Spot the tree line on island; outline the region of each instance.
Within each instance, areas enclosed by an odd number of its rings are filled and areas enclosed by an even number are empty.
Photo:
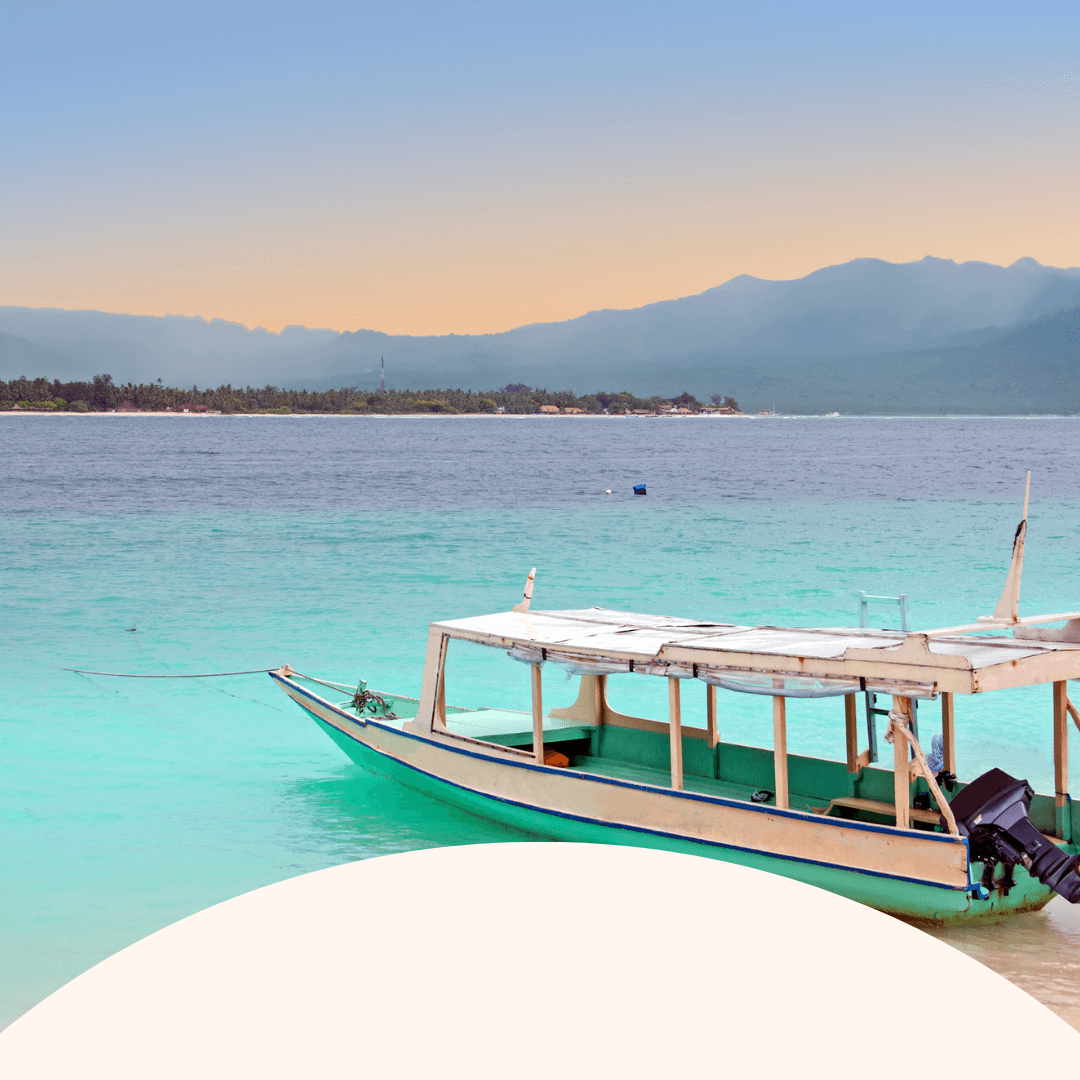
[[[236,388],[226,384],[215,389],[182,389],[164,386],[160,379],[151,384],[115,383],[109,375],[97,375],[89,382],[18,378],[8,382],[0,381],[0,410],[96,412],[211,412],[246,414],[532,414],[551,413],[611,414],[714,410],[732,414],[740,412],[738,404],[731,395],[713,394],[708,406],[687,392],[670,399],[655,396],[640,398],[627,391],[612,393],[604,391],[579,396],[568,390],[552,392],[522,384],[510,384],[498,390],[476,392],[458,389],[363,391],[355,387],[324,391],[290,390],[273,386]]]

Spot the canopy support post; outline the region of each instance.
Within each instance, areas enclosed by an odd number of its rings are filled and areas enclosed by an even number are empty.
[[[787,747],[786,734],[786,702],[783,696],[773,696],[774,749],[775,805],[779,808],[789,808]]]
[[[713,750],[720,743],[720,736],[718,728],[717,707],[717,687],[706,683],[706,702],[708,741],[709,750]]]
[[[594,689],[594,706],[595,722],[597,726],[602,726],[605,722],[606,694],[606,686],[607,674],[601,674],[594,677],[593,683]]]
[[[709,774],[712,779],[719,779],[720,775],[719,752],[717,748],[720,742],[720,733],[718,727],[717,698],[717,690],[716,686],[706,683],[706,694],[707,742],[709,750]]]
[[[607,690],[606,686],[607,674],[601,674],[593,677],[595,712],[595,725],[590,738],[590,754],[595,757],[600,756],[604,725],[606,721],[607,697]]]
[[[893,737],[894,755],[894,805],[897,828],[910,829],[910,782],[909,745],[907,739]],[[911,715],[911,699],[903,696],[893,696],[892,723],[909,727]]]
[[[1068,708],[1067,685],[1066,681],[1055,681],[1053,685],[1055,798],[1056,834],[1063,839],[1071,840],[1071,815],[1068,790]]]
[[[542,765],[544,760],[542,688],[541,681],[541,667],[539,663],[531,664],[532,715],[533,723],[533,749],[536,762]]]
[[[437,725],[445,729],[447,725],[446,718],[446,664],[449,642],[449,636],[443,636],[440,643],[435,702],[435,718]]]
[[[942,720],[943,767],[944,771],[956,775],[956,768],[954,720],[954,694],[947,692],[941,692]]]
[[[853,693],[844,695],[847,762],[847,771],[852,774],[860,772],[860,766],[858,759],[858,739],[856,695]]]
[[[680,680],[676,677],[668,676],[669,696],[670,744],[671,787],[675,790],[683,790],[683,766],[680,688]]]

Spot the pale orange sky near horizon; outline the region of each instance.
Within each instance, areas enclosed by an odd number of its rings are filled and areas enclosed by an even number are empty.
[[[246,42],[244,24],[207,46],[197,24],[157,27],[141,9],[118,30],[108,10],[89,29],[42,21],[20,26],[6,64],[20,114],[1,133],[24,167],[9,171],[0,250],[0,304],[221,318],[277,331],[289,324],[410,334],[485,333],[693,294],[741,274],[784,280],[860,256],[905,263],[926,256],[1007,264],[1025,255],[1056,267],[1080,265],[1080,75],[1074,58],[1078,19],[1051,10],[1041,20],[982,6],[978,22],[918,8],[881,14],[842,5],[778,5],[747,16],[728,6],[677,5],[661,20],[656,6],[420,5],[408,9],[424,17],[404,27],[382,11],[388,54],[374,59],[325,43],[325,27],[265,29],[262,41]],[[92,32],[127,64],[78,70]],[[51,90],[28,96],[21,76],[33,72]],[[155,42],[142,65],[129,59]],[[612,12],[632,14],[612,30]],[[446,10],[461,16],[435,27]],[[365,8],[364,32],[378,12]]]

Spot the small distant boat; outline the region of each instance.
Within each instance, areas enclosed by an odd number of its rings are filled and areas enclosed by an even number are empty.
[[[968,625],[918,632],[866,629],[756,627],[592,608],[555,611],[530,611],[535,571],[528,576],[523,600],[509,612],[431,623],[419,698],[368,690],[297,674],[287,664],[270,675],[357,764],[486,818],[551,839],[658,847],[748,865],[813,884],[905,918],[941,925],[1039,909],[1057,893],[1080,903],[1080,806],[1067,794],[1068,722],[1080,718],[1067,696],[1067,679],[1080,679],[1080,612],[1019,618],[1018,603],[1027,511],[1027,497],[1004,590],[993,615]],[[1055,794],[1037,796],[1026,783],[996,768],[966,784],[956,780],[955,697],[1052,682]],[[470,643],[498,651],[530,668],[532,713],[495,708],[466,709],[447,704],[453,677],[447,654]],[[787,702],[794,699],[840,697],[838,745],[846,745],[846,761],[787,753]],[[764,696],[771,704],[772,750],[722,741],[719,691]],[[624,714],[608,698],[612,682],[652,676],[667,681],[668,716],[652,718]],[[892,696],[885,739],[893,745],[892,769],[874,767],[878,751],[872,716],[867,712],[867,748],[862,750],[856,702],[873,693]],[[931,766],[919,744],[915,702],[939,701],[944,745]],[[580,678],[574,700],[545,709],[543,670],[552,667]],[[702,692],[707,726],[683,726],[681,705],[684,695]],[[318,695],[306,683],[328,687],[341,701]],[[973,636],[992,629],[1012,635]]]
[[[641,483],[633,485],[633,491],[635,495],[641,495],[643,496],[647,494],[647,489],[645,483]]]

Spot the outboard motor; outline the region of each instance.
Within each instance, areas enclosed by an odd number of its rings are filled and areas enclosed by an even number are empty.
[[[995,768],[983,774],[969,784],[950,804],[960,833],[970,839],[970,859],[984,862],[982,885],[988,888],[1002,887],[1006,894],[1013,883],[1013,869],[1018,862],[1023,864],[1033,876],[1072,903],[1080,903],[1080,855],[1069,856],[1041,833],[1030,821],[1028,813],[1034,792],[1029,784]],[[993,875],[998,861],[1004,866],[1004,877],[995,886]]]

